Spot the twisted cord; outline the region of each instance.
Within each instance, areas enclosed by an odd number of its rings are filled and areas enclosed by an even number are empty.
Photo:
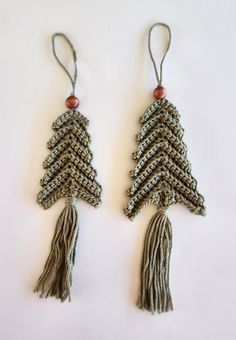
[[[77,60],[77,56],[74,47],[70,41],[64,33],[54,33],[52,37],[52,48],[54,56],[58,63],[68,76],[71,82],[72,88],[72,95],[76,94],[75,93],[75,89],[77,78],[77,63],[76,65]],[[74,73],[73,78],[71,75],[64,64],[61,61],[58,56],[56,52],[56,50],[55,39],[58,37],[62,37],[68,44],[72,52],[73,59],[74,63]]]
[[[151,60],[152,60],[153,65],[157,81],[158,85],[161,85],[162,83],[163,64],[164,61],[167,53],[169,50],[171,42],[171,32],[170,28],[167,24],[161,23],[156,23],[152,25],[149,31],[148,38],[148,48]],[[159,74],[158,72],[156,63],[152,52],[151,39],[151,35],[154,28],[158,26],[161,26],[167,29],[168,31],[169,37],[167,46],[163,56],[160,63]]]

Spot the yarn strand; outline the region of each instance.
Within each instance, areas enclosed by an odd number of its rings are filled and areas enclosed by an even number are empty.
[[[163,63],[165,59],[166,55],[169,50],[171,42],[171,37],[172,39],[170,27],[166,24],[162,23],[156,23],[152,25],[149,31],[148,40],[148,48],[151,60],[153,64],[154,69],[158,85],[161,86],[162,84],[162,79]],[[158,26],[161,26],[167,29],[169,36],[168,43],[165,51],[160,63],[160,65],[159,74],[158,72],[156,63],[152,52],[151,41],[151,37],[153,29]]]
[[[79,229],[77,221],[77,212],[75,206],[72,204],[67,204],[58,219],[53,239],[51,245],[51,249],[43,271],[33,292],[41,292],[40,297],[54,296],[62,302],[68,298],[70,302],[70,289],[72,282],[72,271],[75,259],[76,247]]]
[[[52,37],[52,48],[54,56],[58,63],[68,76],[71,82],[72,88],[72,95],[76,94],[75,93],[75,89],[77,78],[77,57],[76,52],[73,45],[68,38],[64,33],[54,33]],[[65,66],[61,61],[58,56],[56,52],[56,50],[55,39],[58,37],[62,37],[68,44],[72,52],[74,64],[74,73],[73,78]]]
[[[137,305],[139,308],[148,310],[152,313],[159,312],[166,312],[173,309],[172,301],[169,286],[169,276],[170,258],[172,243],[172,234],[171,223],[163,210],[159,210],[152,218],[147,229],[144,244],[143,256],[141,268],[141,278],[140,293]]]

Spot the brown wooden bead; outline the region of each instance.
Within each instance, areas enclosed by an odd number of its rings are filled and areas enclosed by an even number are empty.
[[[79,105],[79,100],[76,96],[73,95],[69,96],[66,100],[66,106],[70,109],[76,109]]]
[[[157,86],[157,87],[153,92],[153,94],[154,98],[158,100],[163,99],[167,96],[166,95],[167,92],[165,88],[161,86]]]

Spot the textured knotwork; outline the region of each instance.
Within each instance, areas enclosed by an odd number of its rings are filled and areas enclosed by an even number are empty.
[[[101,187],[95,180],[96,174],[96,170],[91,166],[92,154],[89,149],[90,137],[87,132],[88,120],[76,110],[69,110],[58,117],[58,118],[53,124],[54,134],[47,144],[50,153],[42,165],[47,170],[40,182],[43,189],[38,194],[37,200],[40,205],[47,210],[56,200],[62,197],[69,197],[80,198],[95,207],[100,203]]]
[[[191,166],[187,159],[187,149],[185,144],[182,139],[184,131],[179,122],[179,115],[175,107],[165,99],[155,101],[144,113],[140,119],[141,129],[136,137],[138,144],[138,149],[133,155],[136,165],[131,172],[131,177],[133,182],[128,192],[129,202],[125,210],[126,215],[131,219],[146,205],[152,203],[156,204],[160,208],[166,208],[171,205],[177,203],[185,205],[191,212],[201,215],[205,215],[204,198],[197,192],[197,182],[191,174]]]

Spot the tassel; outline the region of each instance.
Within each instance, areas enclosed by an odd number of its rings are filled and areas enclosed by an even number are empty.
[[[169,267],[172,242],[172,234],[171,223],[163,210],[159,210],[153,217],[149,223],[145,238],[141,271],[141,281],[140,294],[137,305],[141,309],[146,309],[152,313],[157,312],[166,312],[173,309],[171,296],[169,286]]]
[[[66,205],[58,219],[53,239],[51,245],[51,249],[43,271],[33,292],[41,292],[40,297],[44,297],[53,296],[59,299],[63,302],[68,298],[69,302],[71,300],[70,295],[70,289],[72,282],[72,271],[74,263],[76,250],[76,246],[79,228],[77,222],[77,212],[72,198],[68,198],[66,204]]]

